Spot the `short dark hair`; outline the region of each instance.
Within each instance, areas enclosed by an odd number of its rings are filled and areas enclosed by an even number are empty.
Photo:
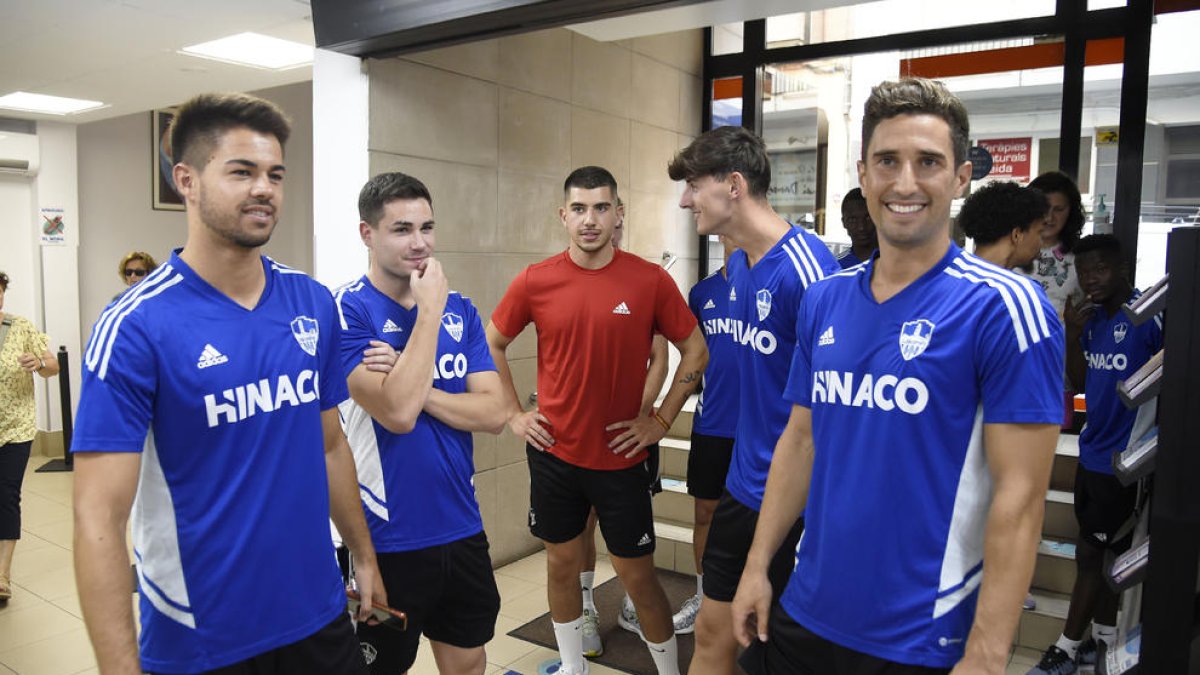
[[[290,122],[281,109],[273,103],[254,96],[242,93],[208,93],[195,96],[180,106],[169,128],[170,155],[173,163],[185,163],[202,170],[208,161],[208,155],[216,145],[221,134],[238,127],[245,127],[260,133],[274,135],[282,148],[290,135]]]
[[[613,175],[605,168],[591,165],[578,168],[571,172],[564,181],[563,188],[564,199],[572,187],[591,190],[602,187],[609,187],[613,197],[619,201],[617,182]]]
[[[1122,253],[1122,247],[1119,239],[1111,234],[1093,234],[1078,240],[1072,252],[1077,260],[1081,256],[1088,253],[1098,253],[1112,261],[1123,262]]]
[[[977,245],[991,244],[1007,236],[1015,229],[1027,231],[1033,222],[1043,219],[1049,207],[1048,201],[1043,193],[1035,188],[1023,187],[1016,183],[1007,181],[994,181],[972,193],[965,201],[960,211],[957,222],[967,236],[973,239]]]
[[[673,181],[690,180],[708,176],[723,180],[731,173],[738,172],[745,177],[751,197],[766,197],[771,181],[771,166],[765,143],[759,136],[740,126],[721,126],[704,133],[682,150],[678,151],[668,165],[668,174]]]
[[[359,215],[362,221],[373,227],[378,225],[384,214],[386,204],[395,200],[410,200],[423,199],[427,201],[432,209],[432,200],[429,190],[418,178],[399,172],[380,173],[370,179],[360,191],[358,202]]]
[[[859,203],[866,204],[866,199],[861,190],[861,188],[856,187],[847,192],[842,201],[841,206],[843,209],[848,205],[854,203]]]
[[[969,123],[967,110],[961,100],[950,92],[942,82],[923,78],[906,78],[898,81],[887,81],[875,86],[865,104],[862,126],[862,154],[864,161],[875,128],[883,121],[902,115],[930,114],[942,118],[949,127],[956,168],[966,161],[969,144]]]
[[[1069,213],[1065,224],[1059,236],[1063,249],[1068,252],[1073,251],[1080,238],[1085,219],[1080,192],[1074,180],[1066,174],[1060,171],[1051,171],[1040,175],[1030,182],[1030,186],[1038,189],[1047,195],[1054,193],[1062,194],[1066,199],[1069,205]]]
[[[5,291],[6,293],[9,283],[9,276],[4,272],[0,270],[0,290]]]

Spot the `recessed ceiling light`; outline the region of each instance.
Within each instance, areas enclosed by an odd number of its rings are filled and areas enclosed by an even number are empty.
[[[245,32],[212,41],[185,47],[180,52],[188,55],[257,68],[275,70],[283,70],[312,64],[314,47],[295,42],[250,32]]]
[[[67,115],[105,107],[103,102],[38,94],[18,91],[0,97],[0,108],[30,112],[58,115]]]

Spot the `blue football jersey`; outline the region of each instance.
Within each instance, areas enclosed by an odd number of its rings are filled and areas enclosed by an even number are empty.
[[[837,259],[839,265],[843,270],[860,264],[865,261],[859,259],[851,250],[846,252],[843,256]]]
[[[304,638],[325,627],[347,606],[329,535],[329,501],[321,416],[348,396],[339,365],[339,335],[336,310],[330,291],[301,272],[262,258],[267,283],[254,310],[242,307],[197,276],[176,254],[103,311],[94,327],[84,356],[82,388],[72,446],[74,452],[142,452],[139,486],[130,520],[139,580],[142,666],[148,671],[186,673],[216,669]]]
[[[1112,455],[1125,450],[1131,439],[1138,439],[1154,426],[1156,418],[1157,399],[1153,399],[1134,411],[1123,406],[1116,385],[1130,376],[1163,347],[1161,315],[1136,327],[1120,310],[1110,319],[1102,307],[1098,307],[1084,328],[1081,340],[1087,365],[1085,388],[1087,422],[1079,437],[1080,464],[1089,471],[1113,474]],[[1135,289],[1129,301],[1141,296]]]
[[[736,429],[739,401],[739,378],[736,367],[729,306],[730,283],[719,269],[692,287],[688,295],[689,306],[701,327],[708,348],[709,358],[703,377],[703,387],[697,406],[692,428],[697,433],[733,439]]]
[[[376,549],[382,552],[410,551],[451,542],[482,532],[483,526],[473,484],[473,442],[471,433],[453,428],[423,411],[410,432],[398,435],[387,430],[350,398],[339,409],[355,458],[363,507]],[[347,377],[360,363],[371,339],[386,342],[399,352],[404,350],[417,318],[418,308],[406,309],[374,287],[366,276],[338,290],[336,296],[342,326],[341,359],[343,377]],[[469,299],[451,291],[442,316],[432,386],[451,394],[466,393],[468,374],[496,370],[478,313]]]
[[[733,454],[726,485],[731,495],[745,506],[759,510],[775,445],[789,418],[791,405],[782,397],[796,340],[796,321],[799,306],[807,286],[839,270],[838,264],[822,241],[804,229],[794,227],[750,269],[744,251],[734,251],[729,260],[729,314],[738,370],[742,381],[739,412]]]
[[[966,253],[952,243],[943,260],[896,295],[879,304],[869,288],[875,261],[846,270],[808,288],[801,310],[798,342],[786,391],[788,400],[811,409],[815,454],[804,533],[798,546],[797,564],[781,602],[799,624],[837,644],[895,662],[947,669],[960,659],[972,621],[982,572],[984,529],[992,485],[983,446],[983,425],[997,423],[1060,423],[1064,337],[1054,309],[1036,283]]]

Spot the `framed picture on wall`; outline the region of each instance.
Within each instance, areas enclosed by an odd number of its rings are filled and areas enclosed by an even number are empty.
[[[152,165],[151,169],[152,185],[152,209],[159,210],[184,211],[183,201],[175,189],[172,176],[172,163],[169,150],[169,140],[166,135],[170,125],[176,113],[176,108],[152,110]]]

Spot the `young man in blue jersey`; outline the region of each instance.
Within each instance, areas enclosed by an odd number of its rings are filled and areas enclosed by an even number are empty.
[[[845,269],[864,262],[869,259],[878,246],[874,223],[871,219],[865,199],[860,188],[854,188],[848,192],[843,199],[841,206],[842,223],[851,239],[852,247],[838,261],[839,265]]]
[[[434,258],[435,228],[431,194],[420,180],[402,173],[383,173],[368,181],[359,194],[359,235],[371,253],[368,274],[335,292],[342,328],[341,358],[351,397],[340,408],[358,470],[359,490],[389,599],[408,614],[408,630],[399,634],[384,626],[359,626],[358,634],[373,674],[406,673],[415,661],[422,633],[428,638],[441,674],[481,675],[486,667],[484,645],[492,638],[500,602],[472,479],[474,474],[472,431],[499,433],[506,420],[499,380],[476,309],[468,298],[449,290],[439,262]],[[375,341],[384,341],[399,353],[390,373],[374,372],[362,360]]]
[[[687,181],[679,206],[693,212],[699,235],[720,234],[738,249],[727,260],[729,321],[736,367],[741,380],[739,409],[730,469],[708,533],[702,564],[705,599],[696,620],[696,650],[688,673],[695,675],[732,673],[737,650],[729,608],[746,561],[776,438],[787,423],[789,407],[782,397],[796,334],[796,315],[807,286],[840,269],[836,261],[818,237],[788,222],[774,211],[766,198],[771,179],[769,158],[762,138],[740,127],[721,127],[705,133],[675,156],[667,168],[671,179]],[[781,551],[772,569],[781,586],[793,564],[790,551]],[[792,545],[799,538],[803,525],[797,517],[788,531]]]
[[[1035,283],[960,250],[950,239],[949,209],[970,178],[967,110],[942,84],[926,80],[910,79],[877,85],[866,103],[859,180],[880,239],[877,257],[813,285],[805,295],[797,324],[798,337],[785,396],[793,404],[788,424],[776,446],[753,546],[734,605],[734,624],[747,651],[741,663],[751,673],[888,674],[1003,672],[1032,571],[1059,422],[1063,338],[1053,308]],[[803,511],[806,527],[789,583],[774,606],[767,568],[794,519]]]
[[[205,94],[182,104],[171,129],[174,181],[186,205],[188,230],[185,247],[105,310],[95,325],[83,362],[84,377],[75,430],[74,543],[76,573],[82,609],[101,673],[197,673],[366,673],[366,669],[346,611],[347,602],[333,554],[328,522],[333,520],[358,563],[356,578],[363,597],[386,603],[368,531],[358,502],[353,458],[340,426],[336,406],[348,396],[340,370],[337,310],[329,291],[307,276],[260,255],[276,225],[283,196],[283,150],[290,128],[280,109],[267,101],[241,94]],[[131,584],[124,534],[132,506],[131,526],[140,597],[140,661],[130,602]],[[371,610],[365,602],[358,619],[368,619]]]
[[[1156,398],[1133,411],[1123,406],[1116,388],[1163,347],[1161,316],[1135,327],[1120,308],[1141,295],[1132,286],[1117,238],[1104,234],[1081,238],[1073,248],[1079,284],[1089,304],[1078,306],[1068,299],[1066,307],[1067,373],[1075,390],[1085,392],[1088,420],[1079,437],[1080,452],[1074,490],[1074,506],[1080,534],[1076,547],[1076,576],[1064,630],[1055,645],[1050,646],[1030,675],[1070,675],[1081,665],[1095,664],[1098,642],[1113,648],[1117,635],[1118,595],[1110,590],[1104,580],[1103,561],[1106,549],[1119,554],[1130,546],[1132,530],[1127,526],[1134,512],[1137,486],[1123,486],[1113,473],[1112,458],[1155,426]],[[1090,621],[1092,639],[1084,641]]]
[[[703,387],[694,413],[687,464],[687,490],[694,500],[693,552],[696,571],[697,593],[685,601],[673,618],[677,634],[694,633],[696,620],[703,602],[703,556],[714,513],[724,488],[732,457],[738,414],[740,386],[734,352],[736,344],[732,336],[729,314],[730,283],[724,266],[696,284],[689,292],[688,304],[703,330],[710,357],[702,381]],[[727,237],[719,236],[723,249],[725,265],[735,249]]]

